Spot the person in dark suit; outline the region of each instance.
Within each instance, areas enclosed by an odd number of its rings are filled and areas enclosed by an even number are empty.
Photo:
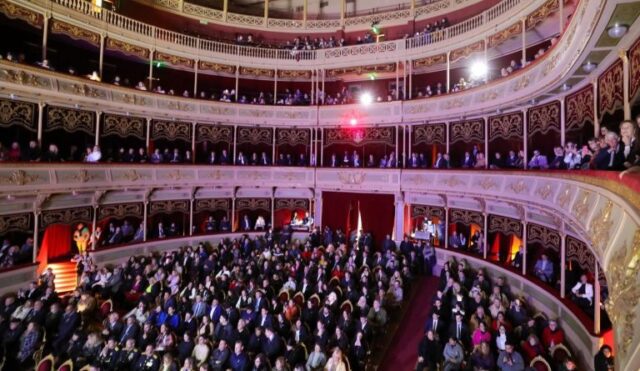
[[[150,344],[145,347],[145,352],[139,356],[135,365],[135,369],[138,370],[151,371],[155,371],[159,370],[160,364],[160,360],[154,352],[154,346]]]
[[[522,267],[523,259],[523,247],[524,246],[520,245],[518,250],[516,254],[511,262],[511,266],[515,268],[520,268]]]
[[[336,168],[334,167],[338,167],[338,162],[337,157],[334,152],[334,154],[331,155],[329,163],[329,167]]]
[[[340,166],[343,167],[350,167],[351,163],[351,159],[347,151],[344,151],[344,155],[342,157]]]
[[[457,312],[455,316],[455,321],[450,324],[448,332],[449,337],[453,337],[461,340],[466,348],[470,338],[470,334],[469,329],[467,325],[464,320],[462,313]]]
[[[67,342],[71,337],[73,333],[79,325],[80,321],[80,318],[75,308],[72,304],[66,306],[65,312],[60,321],[56,338],[54,341],[54,348],[59,351],[65,346]]]
[[[116,370],[132,370],[137,363],[140,354],[135,347],[135,339],[131,338],[126,341],[124,347],[119,351],[117,360],[116,361]]]
[[[248,371],[250,368],[250,361],[248,355],[244,351],[244,344],[240,341],[236,341],[234,347],[234,351],[231,355],[229,361],[229,368],[233,371]]]
[[[442,153],[437,153],[436,160],[434,164],[434,168],[439,169],[444,169],[448,168],[448,164],[447,160],[443,157]]]
[[[463,161],[462,166],[464,168],[473,168],[475,164],[474,158],[473,158],[469,152],[465,152]]]
[[[219,161],[220,165],[228,165],[229,163],[229,156],[226,149],[223,149],[221,153]]]
[[[172,153],[169,159],[169,162],[172,163],[180,163],[182,162],[182,158],[177,148],[175,148]]]
[[[261,155],[260,159],[258,164],[262,166],[269,166],[270,164],[270,160],[267,156],[265,152],[262,152]]]
[[[241,230],[244,231],[251,231],[252,229],[252,225],[248,215],[246,214],[245,214],[242,221],[241,226]]]
[[[216,229],[215,221],[213,218],[213,216],[209,216],[206,222],[204,227],[205,233],[214,233]]]
[[[129,316],[126,320],[126,324],[122,330],[118,339],[120,344],[124,346],[129,339],[137,339],[139,328],[138,324],[133,316]]]
[[[395,241],[392,240],[390,236],[390,235],[387,234],[382,244],[382,252],[385,253],[388,251],[395,251],[397,247]]]
[[[619,136],[614,132],[609,131],[605,136],[605,147],[599,150],[595,158],[596,169],[601,170],[622,170],[624,166],[624,154],[619,145]]]
[[[221,339],[218,344],[218,346],[212,353],[209,360],[209,364],[213,370],[219,371],[220,370],[227,370],[227,364],[230,358],[231,353],[227,345],[227,340]]]
[[[255,325],[258,326],[265,328],[268,327],[272,327],[274,324],[274,319],[272,315],[268,311],[267,307],[262,307],[260,310],[260,314],[256,317],[255,321]]]
[[[220,223],[220,231],[223,232],[230,232],[231,230],[231,225],[229,221],[225,215]]]
[[[447,330],[445,321],[440,318],[440,314],[437,312],[433,312],[430,319],[426,322],[425,327],[425,332],[432,331],[437,337],[441,339],[446,337],[446,332]]]
[[[267,327],[265,330],[265,337],[264,341],[262,345],[262,350],[264,354],[268,357],[272,364],[275,364],[275,359],[284,354],[284,348],[282,340],[279,335],[275,332],[273,328]]]

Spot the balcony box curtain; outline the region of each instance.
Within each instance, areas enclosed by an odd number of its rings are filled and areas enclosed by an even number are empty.
[[[446,127],[445,123],[429,123],[427,124],[411,126],[411,150],[408,155],[407,164],[407,168],[412,168],[411,157],[411,153],[415,152],[419,159],[421,154],[424,160],[420,165],[421,167],[432,168],[437,154],[446,152]]]
[[[599,76],[598,81],[598,116],[602,126],[607,126],[609,130],[618,132],[618,123],[624,119],[623,109],[624,103],[623,89],[624,91],[623,67],[623,63],[621,59],[616,59],[618,60]]]
[[[322,212],[324,225],[327,225],[335,232],[338,228],[342,230],[348,238],[352,232],[356,231],[358,219],[358,211],[362,217],[363,231],[372,233],[377,250],[387,234],[392,234],[394,228],[395,214],[394,196],[389,194],[368,194],[333,192],[323,192]]]
[[[595,120],[594,103],[594,97],[592,85],[588,85],[580,90],[570,95],[565,98],[565,140],[580,143],[585,143],[594,136],[594,124]]]
[[[493,215],[488,215],[488,238],[489,248],[487,256],[489,260],[505,264],[509,264],[517,252],[522,242],[522,224],[519,220],[503,216]]]
[[[0,141],[5,148],[9,148],[14,141],[19,143],[23,151],[26,149],[29,141],[37,139],[37,108],[36,104],[12,100],[0,99]]]
[[[272,158],[273,146],[273,128],[249,127],[237,127],[238,132],[236,139],[236,157],[234,160],[236,163],[241,152],[247,165],[251,162],[251,158],[254,152],[259,160],[263,152],[266,154],[267,158],[271,159],[271,163],[275,163]]]
[[[297,162],[301,154],[304,154],[305,160],[305,166],[309,166],[310,149],[311,141],[311,129],[300,129],[294,128],[290,129],[284,128],[276,128],[276,159],[281,154],[285,155],[290,154],[293,159]]]
[[[216,232],[220,230],[220,223],[225,216],[229,221],[231,218],[230,214],[231,210],[231,199],[226,198],[217,199],[198,199],[194,201],[194,225],[196,229],[195,233],[202,234],[206,233],[206,224],[210,215],[215,221]]]
[[[434,230],[435,234],[433,241],[433,246],[440,247],[444,246],[444,235],[443,237],[444,230],[443,225],[445,221],[445,209],[441,207],[424,205],[411,205],[411,219],[410,223],[411,227],[411,232],[422,231],[425,221],[431,221],[434,226],[436,226]]]
[[[233,132],[234,128],[231,126],[207,124],[198,123],[196,126],[196,160],[200,163],[209,163],[211,154],[211,151],[215,153],[216,160],[215,163],[219,163],[220,156],[223,150],[227,151],[229,158],[233,155]]]
[[[144,215],[144,204],[139,202],[140,203],[126,203],[111,205],[101,205],[98,209],[96,228],[100,228],[102,231],[100,241],[95,241],[96,247],[104,243],[108,233],[109,226],[112,222],[115,227],[121,227],[126,220],[132,227],[135,232],[143,221]],[[134,235],[122,239],[122,243],[130,242]]]
[[[120,150],[127,151],[132,148],[137,155],[141,148],[146,152],[146,119],[140,117],[126,116],[111,114],[104,114],[100,134],[100,145],[103,156],[103,160],[110,161],[122,161]]]
[[[484,153],[485,131],[485,123],[484,119],[475,119],[473,120],[451,122],[449,128],[449,141],[450,165],[453,167],[457,167],[462,165],[464,158],[464,153],[468,151],[472,154],[474,148],[477,148],[478,153]]]
[[[274,214],[274,227],[279,229],[290,224],[294,213],[297,213],[299,220],[305,217],[305,213],[309,211],[309,199],[287,199],[279,198],[275,199]]]
[[[324,139],[324,166],[330,166],[332,153],[336,155],[338,166],[342,166],[342,160],[346,151],[352,158],[354,151],[359,154],[361,164],[360,167],[366,166],[369,155],[373,155],[377,167],[381,158],[386,155],[387,157],[393,152],[395,152],[396,127],[370,127],[366,128],[358,127],[344,127],[342,128],[334,128],[324,129],[323,137]],[[396,160],[400,159],[398,153],[395,153]]]
[[[169,121],[159,120],[153,120],[151,123],[151,130],[150,137],[149,152],[152,153],[155,149],[159,149],[161,153],[165,153],[166,149],[171,154],[176,148],[180,152],[180,156],[184,161],[185,151],[191,151],[192,132],[193,124],[186,122]],[[168,162],[165,157],[165,162]]]
[[[516,155],[523,149],[524,143],[524,119],[522,111],[510,113],[488,117],[489,152],[489,157],[487,160],[489,165],[498,163],[497,168],[505,168],[507,159],[510,151],[514,151]],[[501,154],[501,159],[496,161],[495,157],[496,152]]]
[[[21,213],[19,214],[0,215],[0,241],[9,240],[12,245],[22,246],[28,238],[33,238],[34,222],[34,218],[32,213]],[[33,258],[33,251],[20,251],[19,258],[13,263],[20,264],[32,262]]]
[[[158,224],[162,221],[166,237],[175,237],[188,235],[190,204],[189,200],[164,200],[162,201],[153,201],[149,203],[148,222],[147,236],[152,239],[158,237]],[[172,223],[175,223],[177,232],[175,236],[170,236],[168,231]]]
[[[245,215],[248,215],[252,228],[254,228],[257,217],[262,216],[265,220],[267,226],[271,225],[271,199],[267,198],[236,198],[235,212],[233,224],[233,230],[238,232],[242,230],[241,226],[241,222],[244,218]]]
[[[630,71],[629,94],[632,106],[634,106],[637,101],[638,96],[640,92],[640,37],[632,46],[629,50],[629,65]]]
[[[534,150],[539,150],[541,154],[546,156],[550,160],[554,157],[553,147],[561,145],[561,108],[560,101],[552,101],[552,102],[530,108],[527,112],[528,118],[527,123],[528,159],[532,158]]]
[[[560,263],[561,259],[560,255],[561,249],[561,236],[556,230],[540,225],[533,223],[527,223],[527,274],[534,276],[535,269],[534,271],[535,264],[542,254],[546,254],[553,263],[556,274],[556,279],[559,280],[559,274],[561,267]]]
[[[46,109],[46,121],[44,129],[42,148],[46,152],[49,145],[54,144],[58,147],[61,158],[68,161],[82,161],[86,152],[86,148],[93,147],[95,143],[96,127],[96,112],[73,109],[64,107],[48,106]]]
[[[445,238],[450,238],[454,232],[464,235],[466,242],[465,246],[461,247],[464,249],[468,249],[471,244],[471,238],[476,231],[482,232],[484,222],[483,213],[476,211],[457,209],[451,208],[449,211],[449,223],[448,236]],[[449,249],[453,247],[449,245]]]
[[[78,208],[68,209],[46,210],[41,213],[41,219],[40,228],[43,233],[41,246],[38,256],[38,261],[41,267],[46,267],[49,261],[56,258],[65,257],[78,252],[77,244],[73,239],[73,233],[78,227],[81,224],[91,232],[91,226],[93,218],[93,207],[80,207]]]

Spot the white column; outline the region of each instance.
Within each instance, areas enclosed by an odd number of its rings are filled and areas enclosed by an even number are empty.
[[[150,50],[149,59],[149,70],[148,85],[148,89],[149,91],[153,90],[153,61],[155,52],[156,51],[152,49]]]
[[[275,105],[277,102],[277,94],[278,76],[278,71],[276,67],[274,77],[274,83],[273,104]]]
[[[275,198],[273,192],[272,192],[270,209],[271,213],[271,218],[269,223],[272,227],[275,219]]]
[[[522,274],[526,276],[527,266],[527,253],[528,249],[527,242],[527,224],[528,224],[526,220],[523,220],[522,223],[523,232],[522,233],[522,243],[524,251],[522,258]]]
[[[523,149],[524,153],[523,168],[526,170],[528,166],[528,113],[527,109],[523,109],[522,111],[523,115]]]
[[[413,152],[412,149],[412,125],[407,125],[409,126],[403,127],[403,131],[408,139],[404,141],[405,145],[403,145],[403,156],[405,159],[405,165],[408,161],[407,162],[408,155],[410,159],[410,157]]]
[[[595,261],[595,268],[594,297],[593,301],[594,305],[594,330],[593,330],[595,334],[600,334],[601,330],[601,309],[600,311],[601,303],[601,288],[599,278],[599,272],[601,268],[598,263],[597,258]]]
[[[228,12],[228,0],[223,0],[223,19],[226,23]]]
[[[235,189],[234,192],[232,199],[232,205],[231,214],[229,218],[228,217],[231,227],[231,232],[235,232],[234,228],[235,216],[235,204],[236,200],[235,195]]]
[[[44,17],[43,31],[42,46],[42,60],[47,59],[47,52],[48,34],[49,26],[50,14],[45,14]]]
[[[308,0],[304,0],[303,3],[303,21],[306,28],[307,17],[308,15]]]
[[[191,147],[192,163],[195,163],[196,159],[196,128],[197,124],[194,120],[194,122],[192,122],[192,130]]]
[[[232,153],[233,159],[232,157],[231,165],[235,164],[236,157],[237,141],[237,136],[238,126],[234,124],[233,146],[233,150]]]
[[[399,132],[398,125],[396,125],[395,136],[395,151],[396,163],[396,167],[398,167],[399,157],[400,159],[399,142]]]
[[[446,134],[445,132],[446,138],[446,153],[449,153],[450,149],[450,135],[449,131],[450,127],[450,123],[448,120],[445,124]],[[434,160],[436,159],[431,159]]]
[[[96,202],[93,206],[93,212],[92,223],[90,241],[91,250],[95,250],[96,246],[95,235],[94,231],[96,230],[97,226],[97,217],[99,205]]]
[[[406,62],[408,63],[409,81],[408,93],[408,98],[409,100],[412,99],[412,81],[413,69],[413,65],[411,61]],[[405,97],[405,101],[407,98],[407,97]]]
[[[489,134],[488,123],[488,119],[487,117],[483,117],[484,127],[484,135],[485,139],[484,144],[485,161],[486,163],[484,167],[488,169],[490,160],[489,155]]]
[[[565,109],[565,97],[560,98],[560,134],[561,146],[564,148],[566,140],[566,130]]]
[[[594,102],[593,100],[594,108],[594,136],[595,138],[599,138],[600,134],[600,124],[599,120],[598,103],[598,84],[597,79],[592,80],[593,92]]]
[[[235,79],[235,102],[238,102],[239,92],[239,72],[240,66],[236,66]]]
[[[314,221],[314,225],[318,226],[322,226],[322,191],[317,189],[315,190],[314,203],[314,216],[313,214]]]
[[[448,93],[450,90],[450,72],[451,66],[450,55],[450,51],[447,51],[446,56],[446,90],[444,90]]]
[[[147,117],[146,120],[146,136],[145,143],[147,151],[148,152],[150,147],[150,139],[151,123],[152,119],[149,117]],[[149,157],[152,154],[148,153]]]
[[[101,111],[97,111],[96,114],[96,126],[95,141],[94,145],[98,146],[99,145],[100,131],[100,125],[102,113]]]
[[[566,235],[564,231],[564,227],[563,226],[561,232],[560,230],[561,244],[560,253],[561,257],[560,278],[560,294],[561,298],[565,298],[566,274],[565,272],[566,268]]]
[[[320,166],[322,167],[324,164],[324,147],[323,143],[324,139],[324,130],[321,128],[319,128],[320,132],[320,140],[319,144],[320,148]]]
[[[46,104],[42,102],[38,102],[38,112],[37,133],[37,140],[40,145],[42,145],[43,124],[44,122],[44,109],[46,105]]]
[[[401,241],[404,237],[404,215],[405,203],[401,193],[395,197],[395,235],[391,237],[396,241]]]
[[[403,92],[402,99],[405,100],[407,96],[407,64],[405,60],[403,63]]]
[[[193,235],[193,231],[194,213],[194,200],[193,195],[191,199],[190,199],[189,218],[189,231],[188,235],[191,236]]]
[[[268,25],[269,9],[269,0],[264,0],[264,25]]]
[[[194,80],[193,97],[196,98],[198,97],[198,85],[199,65],[199,59],[196,59],[195,61],[194,74]]]
[[[34,217],[34,223],[33,238],[34,244],[32,262],[36,262],[39,249],[39,220],[40,212],[37,208],[33,213]]]
[[[326,101],[325,83],[326,77],[326,73],[325,69],[322,69],[321,73],[322,83],[322,93],[323,101],[320,103],[324,104],[325,99]]]
[[[399,98],[399,62],[396,62],[396,86],[395,99],[398,100]]]
[[[526,18],[522,18],[522,56],[521,64],[524,68],[524,64],[526,61]]]
[[[449,207],[447,206],[444,207],[445,211],[445,215],[444,238],[444,245],[445,249],[448,249],[449,247],[449,242],[448,238],[449,234],[448,235],[449,229]]]
[[[630,92],[629,90],[630,72],[629,59],[627,54],[627,50],[620,50],[619,55],[622,60],[623,64],[623,102],[624,120],[631,120]]]
[[[148,208],[149,202],[148,200],[144,200],[143,205],[143,226],[144,230],[143,237],[143,241],[147,241],[148,239],[149,232],[148,221]]]
[[[272,156],[271,163],[274,164],[275,164],[276,160],[276,131],[277,131],[275,127],[273,128],[272,137]]]
[[[99,69],[98,73],[102,81],[103,77],[104,79],[103,72],[104,59],[105,39],[106,38],[105,34],[101,34],[100,37],[100,41],[99,62]]]
[[[483,212],[483,259],[487,260],[488,250],[488,216],[487,212]]]

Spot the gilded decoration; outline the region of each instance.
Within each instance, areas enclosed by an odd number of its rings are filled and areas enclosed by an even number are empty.
[[[470,143],[471,142],[480,142],[484,141],[484,125],[485,123],[483,119],[476,119],[476,120],[453,122],[450,125],[450,141],[452,145],[458,142]]]
[[[519,180],[516,182],[512,182],[509,187],[514,193],[519,194],[523,193],[528,191],[528,187],[527,183],[523,180]]]
[[[68,181],[80,183],[86,183],[94,179],[95,178],[94,176],[89,174],[90,173],[86,170],[80,170],[75,173],[76,174],[70,175],[64,178],[65,181]]]
[[[42,229],[54,224],[61,224],[70,225],[82,222],[83,223],[92,223],[92,207],[81,207],[79,208],[51,210],[43,210],[41,215],[42,217],[42,223],[40,227]]]
[[[411,214],[412,218],[423,217],[427,218],[436,217],[442,220],[445,218],[445,212],[444,208],[435,206],[421,205],[411,205]]]
[[[230,203],[229,199],[224,198],[222,199],[199,199],[195,201],[194,208],[194,212],[211,211],[227,211],[231,209]]]
[[[220,125],[198,124],[196,127],[196,142],[201,143],[201,142],[222,143],[233,143],[233,127]]]
[[[325,129],[325,146],[329,146],[335,144],[353,144],[357,145],[374,144],[374,143],[381,144],[394,145],[395,143],[394,128],[388,127],[382,127],[380,128],[337,128]]]
[[[301,145],[308,146],[310,143],[310,130],[306,129],[281,129],[277,128],[276,131],[276,145],[288,145],[292,146]]]
[[[161,52],[156,52],[153,59],[166,62],[174,66],[180,66],[185,67],[191,69],[194,67],[195,63],[193,59],[188,58],[169,54]]]
[[[447,186],[450,187],[456,187],[460,185],[465,185],[465,182],[461,180],[456,176],[455,175],[446,178],[441,181],[442,184]]]
[[[102,135],[106,136],[113,135],[120,137],[120,138],[135,137],[144,141],[146,137],[145,135],[146,121],[144,118],[117,115],[113,114],[104,114],[104,118]]]
[[[485,41],[480,39],[479,41],[461,48],[455,49],[450,53],[450,59],[451,63],[455,62],[463,58],[466,58],[475,53],[484,51]]]
[[[106,41],[106,48],[112,50],[120,52],[124,54],[137,57],[141,59],[148,60],[150,56],[150,50],[146,48],[136,45],[130,44],[126,42],[116,39],[109,37]]]
[[[596,261],[595,257],[588,247],[586,243],[570,236],[567,236],[566,247],[566,259],[571,260],[577,263],[582,270],[590,272],[595,272]]]
[[[2,13],[7,17],[11,19],[18,19],[26,22],[30,25],[38,28],[38,29],[42,28],[43,20],[42,16],[36,12],[26,8],[20,6],[6,0],[0,0],[0,13]]]
[[[514,112],[496,116],[489,117],[488,123],[489,127],[489,140],[500,138],[505,139],[509,139],[513,138],[522,140],[524,131],[523,118],[522,112]]]
[[[273,139],[273,128],[260,128],[240,127],[238,129],[237,140],[237,144],[243,144],[248,143],[253,145],[260,144],[272,145]]]
[[[278,78],[287,79],[310,79],[312,75],[310,70],[278,70],[277,72]]]
[[[31,86],[39,88],[48,88],[52,85],[49,79],[21,70],[20,71],[3,69],[0,78],[2,81],[6,81],[10,83],[18,84],[27,86]]]
[[[595,118],[594,111],[594,98],[592,85],[589,84],[584,88],[566,97],[565,104],[566,108],[565,119],[566,130],[569,131],[582,129],[586,122],[593,123]]]
[[[528,110],[527,134],[532,135],[537,133],[542,134],[546,134],[551,131],[559,133],[561,129],[561,124],[560,101],[554,101],[546,104],[533,107]]]
[[[118,179],[121,180],[125,180],[131,182],[136,182],[139,180],[144,180],[149,178],[148,176],[141,174],[136,170],[135,169],[132,169],[125,171],[122,176]]]
[[[537,189],[536,194],[537,195],[545,201],[546,201],[551,194],[552,192],[552,187],[550,184],[546,184],[543,186],[541,186]]]
[[[23,214],[0,215],[0,236],[8,232],[22,232],[29,231],[33,230],[32,219],[32,213],[25,213]]]
[[[275,70],[271,69],[258,68],[252,67],[240,67],[239,73],[243,76],[266,77],[273,78],[275,75]]]
[[[629,67],[630,71],[629,76],[630,79],[629,84],[629,96],[632,101],[640,91],[640,37],[631,47],[629,50]]]
[[[563,190],[558,197],[558,201],[559,205],[563,208],[566,208],[569,203],[571,199],[571,186],[567,185],[566,184]]]
[[[230,74],[234,74],[236,70],[236,67],[231,65],[221,64],[212,62],[204,61],[200,61],[199,64],[199,70],[203,71],[207,71],[220,72]]]
[[[518,36],[522,34],[522,22],[518,21],[513,24],[505,29],[494,34],[488,37],[488,47],[494,47],[501,44],[506,41],[513,37]]]
[[[411,183],[414,185],[418,186],[422,186],[426,185],[430,183],[430,179],[427,177],[421,174],[416,174],[418,175],[413,175],[409,177],[405,178],[406,181]]]
[[[109,218],[137,217],[142,218],[143,216],[143,203],[123,203],[125,204],[109,205],[103,205],[98,208],[98,220]]]
[[[151,134],[150,138],[153,140],[160,139],[173,140],[180,139],[189,142],[191,141],[191,138],[192,123],[180,122],[168,121],[154,120],[151,125]]]
[[[67,132],[72,132],[81,131],[91,135],[95,134],[95,112],[77,110],[68,108],[51,106],[47,108],[47,121],[45,127],[45,131],[61,129]]]
[[[327,70],[327,76],[331,77],[335,77],[352,74],[360,75],[370,73],[375,73],[394,72],[396,67],[395,63],[387,63],[389,64],[370,65],[349,67],[332,69]]]
[[[60,82],[59,84],[60,90],[67,92],[67,91],[72,93],[76,95],[86,96],[87,97],[96,98],[100,97],[105,98],[105,94],[100,92],[98,89],[89,86],[85,84],[75,83],[65,84],[67,83]]]
[[[258,210],[271,211],[270,199],[264,198],[240,198],[236,200],[236,211]]]
[[[298,210],[296,209],[309,210],[309,200],[305,199],[276,199],[274,209],[277,210]]]
[[[7,177],[0,177],[0,184],[6,184],[18,186],[28,185],[40,179],[40,176],[36,175],[29,174],[22,170],[16,170],[11,173],[11,175]]]
[[[527,223],[527,241],[539,243],[546,248],[550,248],[555,251],[559,252],[561,248],[561,238],[560,234],[556,231],[552,229],[536,224],[532,223]]]
[[[573,213],[579,221],[584,221],[587,213],[591,205],[590,204],[591,193],[587,191],[582,191],[578,200],[573,207]]]
[[[100,36],[99,34],[65,22],[61,21],[57,19],[52,19],[50,28],[52,33],[56,33],[65,35],[75,40],[82,40],[94,45],[100,45]]]
[[[619,59],[609,67],[598,79],[598,111],[601,118],[607,113],[612,114],[617,110],[623,107],[624,98],[623,97],[623,61]]]
[[[518,236],[522,236],[522,223],[518,220],[511,218],[503,216],[494,215],[490,215],[489,218],[488,232],[498,232],[502,233],[506,235],[511,234]]]
[[[637,313],[636,308],[640,301],[640,285],[637,284],[640,279],[638,264],[640,257],[640,229],[635,232],[630,251],[626,241],[618,248],[610,260],[606,271],[609,290],[609,296],[605,303],[605,307],[614,325],[613,327],[617,333],[616,340],[616,347],[623,355],[627,354],[629,347],[634,341]]]
[[[435,124],[428,124],[413,126],[412,129],[413,133],[412,143],[417,145],[422,143],[430,145],[433,144],[437,144],[446,145],[446,125],[443,123],[437,123]]]
[[[539,23],[547,19],[550,14],[558,10],[559,4],[558,0],[549,0],[544,4],[532,13],[528,15],[525,22],[528,30],[534,27]]]
[[[475,224],[479,226],[484,226],[484,218],[482,213],[475,211],[456,209],[450,209],[449,222],[452,223],[460,223],[468,226],[472,224]]]
[[[362,172],[354,173],[346,173],[340,172],[339,174],[338,172],[338,177],[341,183],[347,185],[359,185],[363,183],[366,177],[366,173]]]
[[[171,180],[176,181],[192,179],[193,178],[190,172],[185,173],[183,172],[179,169],[172,171],[168,173],[168,176]]]
[[[150,203],[149,215],[152,216],[159,214],[169,214],[177,212],[185,213],[189,213],[190,209],[190,202],[187,200],[168,200],[166,201],[155,201]]]
[[[600,256],[604,256],[605,250],[610,238],[613,225],[612,214],[614,203],[608,200],[605,205],[597,214],[592,221],[589,229],[588,230],[588,234],[590,238],[592,247],[597,251]]]
[[[441,54],[433,56],[415,60],[413,62],[413,68],[425,68],[433,66],[438,64],[442,64],[446,63],[446,54]]]
[[[36,110],[35,104],[10,100],[0,99],[0,127],[8,127],[18,125],[23,127],[31,131],[37,131]]]
[[[485,176],[477,183],[486,191],[494,189],[497,189],[498,185],[493,179],[492,177],[486,176]]]
[[[451,99],[446,101],[444,105],[445,110],[448,110],[460,108],[464,106],[465,105],[465,101],[462,97],[457,99]]]

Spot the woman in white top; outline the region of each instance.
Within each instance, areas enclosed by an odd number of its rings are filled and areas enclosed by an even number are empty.
[[[504,325],[500,325],[498,333],[496,337],[496,344],[497,348],[499,351],[503,351],[506,349],[507,337],[506,329]]]

